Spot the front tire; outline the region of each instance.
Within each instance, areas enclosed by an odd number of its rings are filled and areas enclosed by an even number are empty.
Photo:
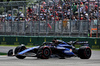
[[[26,49],[26,47],[24,46],[19,46],[15,48],[15,54],[18,59],[24,59],[26,56],[17,55],[18,53]]]
[[[78,52],[78,56],[82,59],[89,59],[90,58],[92,53],[90,47],[87,46],[83,46],[79,48]]]
[[[7,54],[9,56],[13,56],[13,49],[10,49]]]
[[[47,47],[43,47],[39,49],[37,53],[37,58],[46,59],[48,59],[50,57],[51,53],[51,49]]]

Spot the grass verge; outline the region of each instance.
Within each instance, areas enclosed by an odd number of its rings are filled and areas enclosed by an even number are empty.
[[[100,49],[93,49],[91,50],[100,51]]]
[[[4,53],[0,52],[0,55],[7,55],[7,53]]]
[[[5,46],[12,47],[16,47],[20,45],[0,45],[1,46]],[[25,45],[27,47],[35,47],[31,45],[30,46],[26,45]]]

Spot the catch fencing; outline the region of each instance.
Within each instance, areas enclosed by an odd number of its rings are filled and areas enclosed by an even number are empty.
[[[79,12],[77,16],[75,13],[75,18],[79,17],[77,18],[79,19],[74,19],[73,14],[74,14],[72,8],[73,10],[73,5],[76,5],[73,3],[76,3],[76,0],[74,1],[72,0],[72,2],[68,0],[67,4],[65,1],[67,1],[65,0],[63,2],[62,0],[59,7],[58,3],[59,5],[59,2],[56,3],[55,1],[43,1],[39,2],[31,3],[27,1],[16,1],[4,2],[0,2],[0,7],[3,7],[4,9],[4,13],[8,14],[6,15],[8,16],[3,15],[6,17],[0,16],[0,18],[4,19],[2,18],[6,19],[1,21],[0,22],[0,35],[22,35],[27,36],[25,35],[32,36],[61,36],[78,37],[90,37],[91,35],[95,37],[99,37],[99,22],[99,17],[96,18],[98,19],[94,19],[88,20],[89,16],[85,20],[81,20],[81,16],[82,16],[80,8],[82,6],[81,2],[83,2],[83,0],[81,1],[79,0],[77,1],[79,5],[78,4]],[[88,9],[87,11],[88,15],[90,15],[89,11],[90,11],[92,7],[94,7],[93,5],[95,1],[89,1],[91,0],[87,0],[88,4]],[[28,7],[30,7],[32,11],[31,13],[29,12],[28,11]],[[66,6],[70,7],[67,12],[65,6]],[[8,21],[8,19],[9,13],[11,17],[11,20],[10,17]],[[99,6],[99,2],[100,1],[96,1],[96,2],[98,2],[97,6],[98,5]],[[99,8],[98,6],[97,10],[99,13]],[[92,28],[96,28],[96,30],[92,30]],[[83,5],[85,5],[84,3]],[[51,8],[53,9],[50,9]]]
[[[41,35],[48,36],[48,35],[51,36],[49,35],[54,36],[52,35],[56,36],[59,35],[57,36],[65,35],[73,33],[75,37],[75,34],[81,34],[83,37],[85,33],[85,36],[87,36],[88,30],[88,22],[84,21],[79,22],[77,21],[72,20],[74,21],[69,22],[71,21],[67,21],[62,23],[62,21],[57,21],[56,20],[55,25],[53,21],[48,21],[46,24],[46,21],[41,21],[39,24],[39,21],[32,22],[32,21],[27,22],[21,21],[23,22],[8,22],[0,23],[0,31],[2,34],[3,35],[34,35],[34,36],[38,35],[43,36]]]

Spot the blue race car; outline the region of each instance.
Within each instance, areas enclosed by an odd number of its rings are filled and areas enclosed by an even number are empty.
[[[80,57],[82,59],[89,59],[90,58],[92,53],[90,47],[88,46],[88,42],[86,41],[80,41],[82,42],[76,41],[71,41],[67,43],[61,40],[54,40],[51,42],[44,42],[41,46],[37,46],[30,48],[26,48],[25,45],[21,45],[17,47],[13,50],[14,49],[10,49],[8,52],[8,56],[15,56],[19,59],[24,59],[26,57],[35,57],[43,59],[47,59],[53,56],[54,57],[55,56],[61,58],[59,59],[64,59],[66,57]],[[82,46],[79,48],[75,48],[74,45],[77,44],[83,44],[86,46]]]

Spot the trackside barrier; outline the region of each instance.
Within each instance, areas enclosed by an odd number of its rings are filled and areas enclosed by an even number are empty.
[[[93,49],[100,49],[100,38],[94,38],[80,37],[60,37],[46,36],[47,37],[43,36],[0,36],[0,45],[17,45],[24,44],[30,46],[36,45],[40,45],[44,42],[49,42],[53,40],[55,38],[57,38],[66,42],[73,41],[88,41],[89,42],[89,46]],[[81,45],[76,45],[78,47]]]

